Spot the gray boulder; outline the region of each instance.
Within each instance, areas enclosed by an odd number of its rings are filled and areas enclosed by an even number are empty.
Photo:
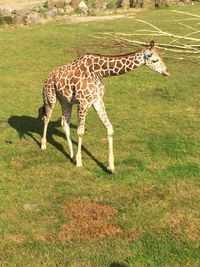
[[[118,0],[117,5],[119,8],[129,8],[130,6],[130,1],[128,0]]]
[[[85,2],[86,1],[81,1],[78,6],[81,13],[83,13],[87,14],[88,12],[88,7]]]
[[[64,8],[57,8],[58,14],[59,15],[64,15],[65,13],[65,12]]]
[[[49,8],[47,9],[60,8],[64,8],[65,6],[70,4],[71,2],[71,0],[48,0],[46,4],[45,5]]]
[[[69,15],[73,13],[74,11],[73,7],[72,7],[69,5],[68,5],[64,7],[64,11],[66,15]]]
[[[65,4],[66,2],[65,6],[70,5],[72,2],[72,0],[65,0]]]
[[[143,0],[130,0],[130,7],[133,8],[141,8],[143,5]]]
[[[18,14],[14,15],[13,20],[13,24],[24,24],[25,22],[25,16],[17,15]]]
[[[35,24],[39,23],[42,19],[41,15],[39,15],[41,14],[36,12],[33,12],[26,14],[24,21],[24,24],[29,25]]]
[[[55,17],[58,16],[58,12],[56,8],[52,9],[44,13],[43,16],[45,19],[50,19]]]
[[[101,7],[101,9],[105,10],[107,8],[108,2],[104,2],[106,1],[102,2]]]
[[[8,9],[0,9],[0,16],[4,17],[8,17],[12,15],[12,10]]]
[[[143,5],[141,5],[145,8],[150,8],[155,7],[155,0],[143,0]]]
[[[80,5],[81,0],[72,0],[70,5],[75,9],[78,8],[79,3]]]
[[[2,22],[8,24],[12,24],[13,22],[13,20],[12,11],[8,9],[0,9],[0,17]]]

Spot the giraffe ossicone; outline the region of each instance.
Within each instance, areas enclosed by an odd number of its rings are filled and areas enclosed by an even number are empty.
[[[81,151],[82,141],[85,129],[85,121],[88,109],[93,106],[103,124],[107,128],[108,142],[108,148],[109,152],[108,158],[109,164],[108,169],[111,173],[115,172],[113,145],[113,137],[114,131],[106,112],[103,100],[104,91],[104,87],[102,80],[104,77],[120,75],[133,70],[136,68],[144,65],[168,77],[169,73],[159,53],[156,51],[154,41],[151,41],[148,47],[135,52],[123,55],[111,56],[96,54],[86,54],[71,63],[55,68],[46,79],[43,89],[43,106],[39,110],[38,117],[44,120],[44,127],[41,148],[46,150],[46,143],[47,127],[57,100],[60,102],[62,113],[62,119],[61,124],[65,132],[69,148],[71,160],[75,159],[78,167],[82,167],[82,162]],[[71,117],[72,104],[77,104],[78,108],[78,127],[77,131],[78,137],[78,148],[76,158],[74,155],[69,126]]]

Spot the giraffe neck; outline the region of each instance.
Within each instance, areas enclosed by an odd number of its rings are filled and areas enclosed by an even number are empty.
[[[94,72],[101,77],[115,76],[123,74],[133,70],[134,69],[144,64],[144,56],[142,51],[141,51],[129,54],[120,56],[105,56],[97,55],[93,65]]]

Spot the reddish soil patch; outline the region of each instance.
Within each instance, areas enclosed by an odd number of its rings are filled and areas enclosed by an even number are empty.
[[[119,226],[111,224],[109,221],[110,217],[111,217],[117,213],[117,210],[113,207],[107,205],[103,205],[93,202],[88,198],[81,199],[77,199],[73,198],[74,199],[70,199],[64,209],[64,212],[67,218],[68,223],[63,225],[59,237],[60,240],[85,239],[86,240],[96,240],[115,235],[120,232],[121,232],[121,228]]]
[[[19,235],[9,235],[5,237],[5,241],[12,242],[10,243],[20,244],[24,243],[25,240],[23,236]]]
[[[173,231],[176,235],[180,235],[190,241],[198,241],[200,236],[200,219],[198,215],[198,212],[194,213],[195,212],[190,211],[190,213],[186,214],[181,210],[179,210],[175,213],[168,213],[167,216],[167,220],[169,223]]]

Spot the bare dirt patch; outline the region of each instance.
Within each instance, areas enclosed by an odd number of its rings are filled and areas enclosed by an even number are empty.
[[[0,9],[10,9],[15,10],[28,8],[36,6],[41,4],[45,2],[46,1],[40,0],[28,0],[30,1],[26,0],[0,0]]]
[[[69,16],[66,21],[68,23],[75,24],[85,22],[102,21],[108,21],[126,18],[133,18],[135,14],[131,13],[132,14],[122,14],[110,15],[94,16]]]
[[[20,244],[24,243],[25,240],[23,236],[19,235],[9,235],[5,237],[5,241],[12,242],[10,243]]]
[[[64,209],[64,213],[68,221],[67,223],[63,225],[61,231],[59,235],[59,239],[62,240],[85,239],[83,240],[97,240],[101,239],[105,237],[113,236],[121,232],[121,228],[118,226],[110,223],[110,218],[116,214],[117,210],[113,207],[106,205],[99,204],[94,202],[89,198],[79,199],[75,198],[71,198],[67,203]]]
[[[167,214],[167,220],[173,231],[176,235],[181,235],[184,239],[184,236],[187,240],[191,241],[195,241],[200,240],[200,221],[199,214],[191,211],[191,212],[187,214],[183,211],[179,210],[176,212]]]

